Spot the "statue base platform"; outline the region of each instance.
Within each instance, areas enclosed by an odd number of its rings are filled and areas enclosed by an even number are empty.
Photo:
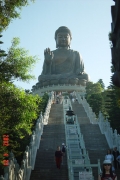
[[[78,85],[69,85],[65,84],[63,85],[54,85],[42,87],[41,88],[39,87],[32,90],[32,94],[35,94],[33,95],[38,94],[39,96],[43,96],[44,94],[44,93],[53,91],[60,92],[60,91],[63,92],[69,92],[70,93],[74,91],[79,92],[79,93],[81,96],[85,96],[86,92],[86,86]]]

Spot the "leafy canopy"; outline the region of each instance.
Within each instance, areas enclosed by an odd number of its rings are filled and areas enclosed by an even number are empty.
[[[93,112],[95,112],[96,115],[100,114],[99,113],[99,111],[103,111],[103,107],[104,101],[102,96],[103,88],[101,85],[101,83],[99,83],[99,80],[97,83],[89,82],[87,83],[86,88],[86,98],[89,104],[92,108]]]
[[[31,56],[27,53],[29,52],[23,48],[21,48],[19,47],[20,43],[20,39],[18,38],[13,38],[11,47],[9,49],[6,57],[0,59],[0,80],[1,82],[6,81],[14,82],[12,81],[17,80],[27,81],[31,79],[34,79],[34,76],[30,73],[35,63],[37,62],[38,58],[35,56]]]
[[[99,78],[98,83],[100,83],[101,87],[104,89],[105,89],[105,85],[102,79],[100,79]]]
[[[100,83],[99,82],[95,83],[91,82],[88,82],[86,86],[86,96],[87,98],[93,94],[97,94],[102,92],[103,89],[102,88]]]
[[[34,127],[36,120],[42,110],[44,112],[48,99],[48,95],[43,96],[45,97],[40,97],[37,95],[33,96],[32,94],[28,94],[23,90],[16,88],[14,84],[6,82],[3,82],[0,87],[0,128],[1,126],[0,136],[2,137],[3,134],[9,134],[10,138],[10,146],[6,147],[2,147],[0,150],[0,162],[2,161],[4,152],[9,151],[10,153],[11,149],[15,155],[15,156],[19,157],[25,150],[26,145],[29,145],[30,140],[30,136]],[[2,146],[2,142],[0,139],[0,147]]]
[[[45,110],[48,99],[48,95],[43,96],[45,97],[33,96],[30,91],[25,91],[16,87],[13,83],[15,79],[16,80],[28,81],[34,77],[31,73],[30,71],[31,71],[34,65],[37,60],[37,56],[29,56],[27,51],[23,48],[19,47],[20,42],[19,38],[14,38],[11,46],[9,49],[7,55],[2,49],[0,52],[0,125],[1,129],[0,132],[0,136],[2,137],[3,134],[9,134],[10,136],[10,146],[6,147],[2,146],[2,138],[1,137],[0,139],[0,169],[2,166],[3,154],[4,152],[8,153],[12,150],[15,155],[17,158],[21,156],[25,150],[26,145],[28,145],[30,141],[30,136],[35,125],[36,120],[39,115],[40,111],[44,111]],[[21,157],[20,159],[19,163],[21,161]]]
[[[0,0],[0,32],[1,32],[7,28],[10,23],[13,19],[20,18],[20,14],[21,8],[28,5],[30,1],[33,2],[36,0]]]

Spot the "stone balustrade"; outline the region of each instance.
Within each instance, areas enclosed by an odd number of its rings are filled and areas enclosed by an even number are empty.
[[[52,85],[47,86],[43,87],[45,86],[41,87],[36,87],[32,89],[32,94],[37,94],[41,96],[43,96],[45,92],[57,91],[61,92],[59,91],[63,92],[66,92],[77,91],[82,95],[80,96],[84,96],[86,92],[85,87],[86,86],[78,85],[65,84],[61,84],[55,85],[54,84]]]
[[[98,170],[100,170],[100,162],[97,164],[90,164],[90,161],[88,153],[86,150],[84,141],[83,136],[81,133],[80,128],[78,121],[77,115],[74,115],[73,117],[75,120],[74,124],[67,124],[66,118],[67,118],[66,114],[66,110],[70,109],[69,108],[69,105],[72,109],[72,104],[71,104],[69,99],[64,99],[63,102],[64,117],[65,129],[66,137],[67,153],[68,171],[69,176],[69,180],[75,180],[74,173],[78,171],[78,173],[77,175],[80,180],[80,176],[79,174],[80,172],[84,174],[85,175],[87,174],[91,175],[91,180],[93,180],[94,179],[92,174],[92,170],[91,166],[96,167],[98,167]],[[86,168],[85,170],[86,166],[88,171],[89,172],[85,172]],[[81,102],[81,99],[78,99],[78,101],[80,100]]]
[[[97,119],[96,116],[94,112],[93,112],[91,107],[89,105],[84,97],[81,100],[81,97],[78,91],[76,94],[77,99],[78,97],[78,102],[82,104],[88,117],[89,117],[91,123],[94,124],[98,124],[100,128],[102,134],[105,134],[106,139],[110,148],[118,147],[117,148],[119,152],[120,150],[120,135],[118,134],[116,129],[114,130],[110,127],[110,123],[107,118],[105,118],[103,114],[101,113],[103,112],[99,112],[99,115]]]
[[[109,147],[112,148],[117,147],[118,151],[120,151],[120,135],[118,134],[116,129],[114,130],[110,127],[110,123],[107,118],[104,118],[103,114],[100,112],[99,111],[98,122],[99,126],[102,134],[105,134],[105,136],[107,140]]]
[[[54,92],[51,92],[49,98],[48,102],[44,115],[41,113],[37,121],[35,126],[35,130],[33,132],[31,136],[31,138],[29,146],[27,146],[23,156],[23,159],[21,163],[21,164],[20,168],[19,165],[16,160],[12,152],[10,153],[9,162],[9,166],[6,166],[4,169],[4,176],[1,175],[0,178],[0,180],[29,180],[30,178],[31,171],[34,169],[35,162],[37,150],[39,148],[40,144],[40,142],[41,136],[43,132],[43,128],[48,122],[49,115],[52,103],[53,103],[54,97]]]

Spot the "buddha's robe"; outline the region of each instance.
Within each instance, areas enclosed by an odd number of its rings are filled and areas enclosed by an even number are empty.
[[[54,55],[52,60],[50,61],[44,61],[43,69],[42,73],[39,77],[39,82],[42,81],[44,81],[54,79],[66,78],[70,79],[71,78],[86,79],[87,82],[88,80],[88,76],[84,71],[84,65],[81,57],[79,53],[79,52],[69,49],[64,49],[60,48],[62,49],[57,49],[53,51],[52,51]]]

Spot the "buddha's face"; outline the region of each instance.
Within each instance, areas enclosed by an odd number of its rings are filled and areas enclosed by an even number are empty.
[[[57,34],[56,41],[57,47],[66,47],[70,46],[71,38],[69,34],[70,33],[65,32],[61,32]]]

